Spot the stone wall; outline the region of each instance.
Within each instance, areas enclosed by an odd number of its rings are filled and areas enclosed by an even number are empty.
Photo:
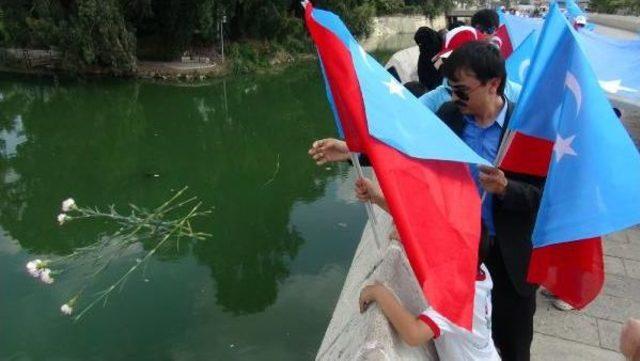
[[[588,17],[590,22],[591,22],[609,27],[625,30],[635,33],[640,32],[640,17],[634,16],[615,15],[609,14],[591,13]]]
[[[432,343],[421,347],[410,347],[401,340],[375,304],[362,314],[359,311],[358,300],[361,289],[366,285],[376,281],[384,283],[393,291],[410,312],[418,314],[426,308],[425,300],[401,245],[396,241],[389,241],[387,236],[391,228],[391,221],[389,215],[376,208],[377,228],[382,245],[378,249],[372,230],[370,221],[366,226],[330,322],[315,360],[322,361],[350,361],[379,360],[435,361],[439,359]]]
[[[377,50],[396,50],[415,45],[413,41],[413,35],[420,26],[427,26],[437,30],[446,28],[446,18],[442,15],[431,20],[424,16],[418,15],[399,15],[395,16],[385,16],[373,18],[373,30],[370,36],[362,42],[363,47],[368,51]]]

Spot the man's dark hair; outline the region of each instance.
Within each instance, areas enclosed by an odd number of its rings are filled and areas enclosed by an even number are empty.
[[[446,29],[450,31],[458,27],[464,26],[466,25],[464,22],[456,20],[456,21],[451,22]]]
[[[453,51],[443,65],[445,77],[455,82],[458,81],[457,76],[460,71],[471,71],[475,76],[483,85],[493,78],[499,78],[501,81],[497,91],[498,95],[503,95],[506,82],[506,72],[504,60],[498,48],[494,45],[485,41],[473,41],[465,44]]]
[[[471,22],[471,26],[487,34],[492,34],[496,31],[499,26],[499,15],[495,10],[491,9],[484,9],[476,12],[472,17]]]

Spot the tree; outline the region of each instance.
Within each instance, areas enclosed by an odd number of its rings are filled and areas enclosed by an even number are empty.
[[[0,40],[12,47],[39,48],[56,48],[62,55],[62,65],[68,70],[82,72],[95,69],[105,69],[113,73],[129,73],[135,69],[136,59],[173,60],[179,57],[186,49],[212,46],[219,38],[219,24],[224,16],[227,20],[223,31],[225,36],[236,42],[250,41],[277,51],[284,49],[290,52],[309,51],[309,44],[303,22],[298,18],[301,14],[299,0],[1,0],[0,5]],[[454,0],[315,0],[315,5],[335,12],[341,17],[355,36],[360,37],[368,35],[372,29],[372,19],[377,14],[385,14],[420,8],[425,15],[433,17],[455,6]],[[623,1],[632,2],[638,0],[594,0],[599,1]],[[258,52],[259,58],[270,52]]]
[[[633,14],[637,15],[640,14],[640,1],[636,0],[592,0],[590,3],[590,9],[594,11],[606,13],[614,13],[618,11],[625,13]]]
[[[63,64],[67,64],[72,69],[80,69],[93,66],[98,66],[120,73],[133,71],[136,65],[135,50],[135,38],[133,33],[127,26],[118,0],[76,0],[74,6],[69,7],[65,17],[58,23],[60,40],[59,46],[63,52],[64,60]]]
[[[5,44],[5,40],[6,41],[8,36],[6,32],[6,28],[4,22],[4,14],[1,8],[0,10],[0,44]]]

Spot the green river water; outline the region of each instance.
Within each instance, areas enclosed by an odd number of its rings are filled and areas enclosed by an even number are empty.
[[[347,164],[318,167],[306,155],[312,139],[336,134],[316,63],[302,63],[276,74],[218,80],[205,84],[176,85],[139,81],[96,81],[59,83],[2,76],[0,84],[0,360],[312,360],[324,335],[366,219],[363,207],[353,198],[353,172]],[[29,277],[24,264],[34,258],[56,258],[97,240],[106,225],[82,220],[59,227],[55,219],[63,199],[73,196],[80,205],[106,207],[113,204],[123,212],[129,203],[146,207],[157,206],[184,185],[208,207],[216,207],[212,216],[193,224],[199,230],[214,234],[210,239],[165,249],[154,257],[143,272],[135,272],[122,291],[110,297],[106,307],[97,307],[77,324],[58,310],[82,284],[61,274],[51,286]],[[132,249],[89,284],[87,294],[107,287],[143,254],[143,246]]]

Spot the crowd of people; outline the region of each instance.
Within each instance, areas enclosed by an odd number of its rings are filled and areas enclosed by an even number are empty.
[[[484,195],[481,208],[482,226],[478,259],[472,331],[462,330],[430,307],[419,315],[410,314],[385,286],[377,283],[363,287],[359,302],[361,312],[365,312],[371,303],[376,303],[405,342],[410,345],[419,345],[433,339],[441,360],[504,360],[525,361],[531,358],[530,351],[533,335],[533,324],[538,286],[527,282],[527,272],[532,250],[531,237],[545,179],[540,177],[503,171],[496,167],[470,165],[471,174],[479,193]],[[424,27],[415,32],[415,40],[419,48],[417,65],[418,81],[403,82],[397,68],[392,66],[387,69],[411,92],[477,154],[493,164],[521,91],[520,86],[507,80],[505,61],[499,49],[501,42],[495,40],[495,33],[499,26],[499,18],[496,11],[484,8],[472,16],[470,24],[439,31]],[[349,160],[349,149],[344,141],[332,138],[315,140],[308,153],[318,165]],[[361,177],[355,184],[356,197],[361,201],[374,203],[388,211],[384,194],[375,181]],[[633,359],[640,359],[640,322],[631,319],[625,327],[621,339],[621,351]],[[362,158],[366,163],[366,154]]]

